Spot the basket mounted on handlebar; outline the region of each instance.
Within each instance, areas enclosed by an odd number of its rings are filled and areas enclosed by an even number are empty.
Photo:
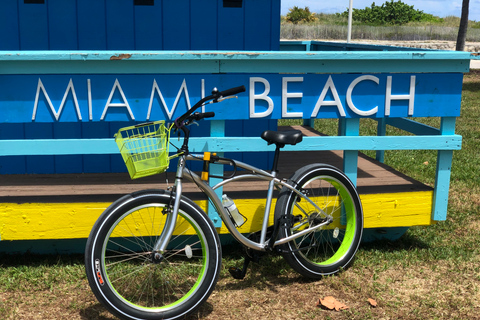
[[[165,127],[165,121],[161,120],[128,127],[122,128],[116,133],[114,137],[123,159],[127,167],[131,179],[134,179],[156,174],[166,171],[169,165],[169,144],[170,128]]]

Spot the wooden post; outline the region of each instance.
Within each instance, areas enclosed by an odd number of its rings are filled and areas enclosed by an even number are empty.
[[[452,161],[453,159],[453,150],[439,150],[437,156],[437,164],[436,171],[434,195],[433,199],[432,220],[437,221],[441,221],[446,220],[447,214],[448,201],[450,181]],[[455,132],[456,117],[446,117],[441,119],[440,135],[453,135]]]

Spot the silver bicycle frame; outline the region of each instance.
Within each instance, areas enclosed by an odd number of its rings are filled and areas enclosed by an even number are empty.
[[[286,182],[276,178],[275,173],[269,173],[260,169],[239,161],[235,161],[236,166],[251,171],[251,174],[243,174],[226,179],[212,187],[204,181],[196,174],[185,167],[186,160],[203,161],[203,154],[195,154],[186,156],[182,155],[179,160],[176,176],[175,187],[175,200],[173,210],[166,222],[167,226],[166,230],[157,242],[154,248],[155,251],[163,253],[173,233],[178,213],[182,191],[182,178],[185,178],[195,183],[199,188],[212,202],[215,208],[229,231],[235,239],[245,246],[254,250],[265,251],[268,243],[266,242],[267,230],[273,196],[273,189],[277,186],[282,186],[286,187],[302,198],[307,201],[319,212],[330,218],[325,222],[306,229],[293,235],[275,241],[274,246],[286,243],[331,223],[332,217],[326,213],[304,194],[299,191],[293,186]],[[261,179],[269,182],[267,197],[259,242],[254,242],[243,235],[238,231],[229,217],[220,199],[214,191],[224,185],[234,181],[243,180],[252,178]],[[215,162],[224,165],[230,164],[230,162],[225,160]]]

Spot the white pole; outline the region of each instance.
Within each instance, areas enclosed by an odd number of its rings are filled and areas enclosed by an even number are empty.
[[[347,42],[348,43],[350,43],[351,39],[352,27],[352,19],[353,11],[352,13],[353,4],[353,0],[350,0],[349,3],[349,8],[348,25]]]

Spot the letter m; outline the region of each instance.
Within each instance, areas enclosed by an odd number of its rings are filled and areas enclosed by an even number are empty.
[[[37,111],[40,92],[41,91],[44,95],[47,101],[49,107],[54,116],[56,121],[60,120],[59,119],[68,96],[69,91],[71,90],[77,114],[79,120],[83,120],[82,119],[79,106],[72,79],[70,79],[69,83],[66,90],[59,108],[57,112],[55,109],[50,99],[40,78],[39,77],[38,83],[33,111],[32,118],[33,122],[35,120]]]

